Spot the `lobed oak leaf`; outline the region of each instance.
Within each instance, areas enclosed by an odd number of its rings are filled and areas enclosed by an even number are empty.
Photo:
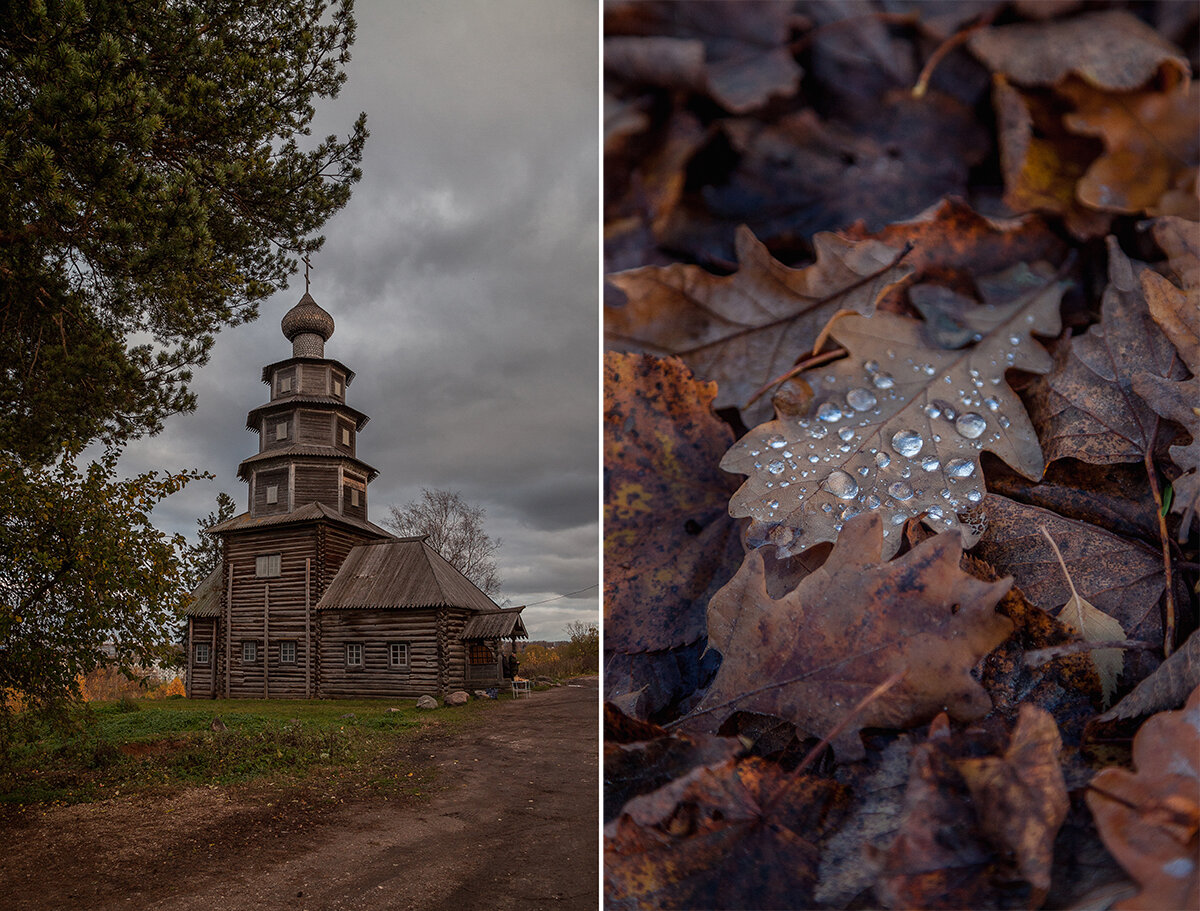
[[[893,562],[881,563],[884,544],[882,520],[875,513],[851,520],[825,563],[781,599],[772,599],[765,586],[763,553],[751,551],[732,581],[713,597],[709,609],[709,645],[721,653],[723,660],[712,685],[688,718],[687,725],[714,730],[736,709],[779,716],[816,737],[827,734],[865,694],[900,670],[906,677],[866,707],[831,741],[839,758],[861,759],[865,752],[857,733],[864,727],[905,728],[926,721],[944,708],[960,721],[978,718],[990,710],[990,699],[969,672],[979,659],[1007,636],[1012,624],[992,610],[1011,582],[982,583],[958,569],[962,543],[957,534],[936,535]]]
[[[1177,284],[1186,290],[1193,291],[1200,286],[1200,223],[1175,216],[1162,216],[1151,221],[1151,230],[1157,245],[1167,254],[1169,268],[1174,274]]]
[[[604,55],[605,72],[622,80],[709,95],[731,113],[747,113],[775,97],[794,95],[803,72],[787,47],[793,15],[787,5],[773,2],[725,2],[697,4],[643,3],[616,5],[606,8]]]
[[[1131,214],[1174,215],[1193,220],[1200,218],[1200,201],[1197,197],[1197,167],[1200,162],[1200,106],[1196,105],[1200,83],[1184,84],[1168,92],[1147,92],[1124,94],[1103,93],[1073,81],[1061,89],[1074,103],[1076,111],[1065,116],[1064,122],[1072,131],[1101,139],[1106,151],[1088,168],[1075,190],[1080,201],[1096,209]]]
[[[1095,87],[1112,90],[1130,90],[1139,88],[1161,73],[1170,83],[1185,80],[1191,74],[1187,58],[1153,29],[1128,12],[1113,10],[1081,15],[1054,22],[1013,24],[984,28],[970,38],[969,47],[991,70],[1003,73],[1021,85],[1056,86],[1073,74]]]
[[[605,308],[605,332],[610,346],[679,356],[701,378],[718,381],[717,407],[742,406],[760,386],[788,370],[797,358],[810,351],[822,326],[841,308],[871,313],[878,298],[913,271],[898,261],[898,250],[876,241],[850,242],[832,234],[818,234],[813,240],[817,260],[808,267],[793,270],[776,261],[746,227],[737,231],[739,270],[731,276],[715,276],[695,266],[646,267],[608,276],[608,281],[626,293],[626,305]],[[770,403],[762,402],[746,410],[749,416],[769,415]]]
[[[1065,283],[1047,282],[1011,303],[980,307],[965,315],[980,341],[962,350],[937,349],[926,344],[923,323],[889,313],[841,316],[832,325],[831,336],[849,350],[851,356],[809,377],[814,402],[806,418],[782,417],[753,429],[724,456],[722,468],[750,476],[730,502],[731,515],[753,519],[746,538],[754,546],[772,542],[786,555],[837,538],[845,520],[865,510],[884,517],[884,557],[890,557],[900,546],[899,525],[921,514],[937,529],[960,529],[968,547],[978,539],[979,528],[962,521],[985,497],[978,458],[983,451],[991,451],[1024,475],[1037,478],[1044,468],[1037,437],[1020,400],[1003,379],[1009,367],[1042,374],[1050,368],[1050,355],[1031,340],[1032,331],[1052,336],[1060,329],[1058,306]]]
[[[1106,847],[1141,888],[1137,895],[1116,905],[1117,909],[1176,908],[1200,908],[1200,705],[1200,686],[1193,691],[1182,711],[1162,712],[1145,721],[1133,741],[1133,772],[1120,768],[1105,768],[1092,779],[1086,798]]]
[[[787,773],[774,764],[752,757],[698,768],[655,791],[629,800],[618,818],[605,827],[605,907],[610,909],[659,908],[809,908],[819,860],[819,845],[828,817],[840,810],[846,799],[845,789],[831,781]]]
[[[1069,350],[1046,380],[1047,393],[1035,400],[1035,413],[1048,462],[1067,456],[1099,465],[1117,462],[1142,462],[1153,448],[1160,418],[1132,389],[1133,374],[1144,373],[1172,380],[1183,378],[1183,366],[1174,347],[1154,322],[1148,310],[1143,285],[1133,264],[1110,236],[1108,240],[1109,281],[1101,300],[1101,321],[1084,334],[1071,339]]]
[[[704,609],[710,595],[724,582],[742,553],[736,530],[724,507],[731,483],[716,467],[716,458],[732,435],[730,429],[711,413],[715,384],[696,381],[681,361],[609,352],[605,359],[604,455],[605,459],[605,650],[626,655],[663,652],[693,644],[704,638]],[[615,673],[605,680],[609,698],[638,690],[636,667],[629,680]]]

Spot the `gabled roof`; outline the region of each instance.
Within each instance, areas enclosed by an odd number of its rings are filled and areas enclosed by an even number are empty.
[[[340,514],[335,510],[320,502],[312,502],[288,513],[250,518],[250,513],[246,512],[204,530],[204,533],[216,533],[235,532],[263,527],[313,521],[324,518],[388,539],[395,538],[391,533],[373,523]]]
[[[220,616],[221,595],[221,585],[223,578],[223,563],[219,562],[216,567],[197,587],[192,594],[191,599],[184,612],[186,616],[197,617],[215,617]]]
[[[318,610],[343,609],[457,607],[489,613],[500,610],[497,605],[458,570],[425,542],[425,535],[359,546],[352,549],[317,606]]]
[[[511,636],[528,639],[528,635],[520,615],[524,606],[492,612],[478,613],[469,620],[460,636],[460,640],[470,640],[507,638]]]

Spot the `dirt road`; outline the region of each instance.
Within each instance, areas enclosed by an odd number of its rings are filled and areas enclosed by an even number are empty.
[[[310,801],[294,790],[193,788],[164,797],[140,795],[93,804],[28,811],[6,821],[0,829],[0,894],[7,909],[152,909],[156,911],[382,909],[441,911],[565,909],[591,911],[598,908],[598,679],[584,678],[525,699],[499,704],[467,732],[417,737],[395,761],[437,767],[431,794],[414,797],[349,796],[337,803]]]

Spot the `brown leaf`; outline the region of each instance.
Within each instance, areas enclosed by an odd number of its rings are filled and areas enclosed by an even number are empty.
[[[965,758],[957,762],[958,770],[966,782],[977,810],[983,832],[996,844],[1009,848],[1016,856],[1021,874],[1034,888],[1033,907],[1039,907],[1050,886],[1054,839],[1068,811],[1067,793],[1059,761],[1061,741],[1053,718],[1042,709],[1032,706],[1023,706],[1006,751],[1002,757]]]
[[[1109,282],[1101,301],[1101,323],[1071,340],[1070,352],[1047,378],[1048,392],[1034,411],[1047,461],[1070,456],[1090,463],[1141,462],[1153,446],[1159,423],[1158,415],[1132,391],[1132,375],[1143,372],[1169,379],[1180,379],[1184,369],[1173,346],[1150,316],[1142,284],[1133,265],[1111,236],[1108,241],[1109,259]]]
[[[1139,895],[1116,906],[1129,909],[1166,908],[1179,909],[1200,907],[1200,784],[1200,687],[1193,691],[1183,711],[1158,713],[1144,723],[1133,741],[1134,772],[1119,768],[1104,768],[1091,782],[1086,798],[1106,847],[1140,886]]]
[[[626,717],[611,703],[605,704],[604,778],[605,823],[615,818],[628,800],[638,795],[649,793],[701,766],[715,765],[733,758],[744,750],[738,739],[701,734],[668,733],[660,728]],[[631,734],[640,725],[643,736],[634,740],[621,739],[621,729]]]
[[[1200,224],[1175,216],[1163,216],[1152,220],[1152,233],[1159,247],[1167,254],[1170,269],[1174,272],[1177,284],[1189,291],[1200,287]]]
[[[819,858],[819,843],[828,818],[845,802],[845,789],[831,781],[784,773],[776,766],[753,757],[696,769],[656,791],[628,801],[619,817],[605,828],[605,907],[611,909],[656,908],[798,908],[810,906]]]
[[[1021,92],[998,75],[994,84],[993,100],[998,120],[997,129],[1005,188],[1004,203],[1015,212],[1039,211],[1061,216],[1073,235],[1086,239],[1106,234],[1113,216],[1081,204],[1075,195],[1078,182],[1101,150],[1095,140],[1069,132],[1062,123],[1062,103],[1053,94]]]
[[[1112,90],[1131,90],[1141,87],[1160,73],[1170,83],[1187,79],[1191,71],[1186,58],[1154,30],[1129,13],[1122,11],[1104,11],[1081,15],[1055,22],[1011,24],[984,29],[970,38],[969,47],[990,69],[1003,73],[1021,85],[1056,86],[1072,73],[1096,87]]]
[[[968,311],[964,316],[980,338],[972,348],[949,351],[930,347],[923,338],[923,323],[889,313],[842,316],[832,324],[832,335],[852,356],[805,376],[814,393],[812,408],[805,418],[782,417],[753,429],[726,454],[721,467],[749,476],[730,503],[731,515],[753,519],[746,538],[752,545],[776,544],[784,555],[836,538],[845,520],[865,509],[884,517],[884,557],[891,557],[901,544],[898,526],[911,517],[926,515],[932,528],[961,530],[968,547],[979,537],[976,529],[959,519],[984,498],[978,460],[981,452],[990,450],[1026,476],[1037,477],[1043,468],[1038,440],[1019,399],[1003,380],[1008,367],[1043,373],[1050,368],[1050,356],[1030,338],[1032,331],[1053,336],[1059,329],[1058,302],[1065,285],[1052,281],[1008,304]]]
[[[874,241],[854,243],[826,233],[813,238],[817,262],[803,269],[791,269],[776,261],[745,227],[737,231],[739,271],[725,278],[685,264],[643,268],[608,276],[608,281],[622,290],[629,301],[622,307],[606,307],[605,330],[609,345],[679,355],[699,377],[718,381],[716,407],[742,406],[758,388],[786,371],[799,358],[810,352],[821,327],[841,308],[870,313],[877,298],[909,275],[912,270],[896,261],[900,251]],[[769,402],[761,401],[747,411],[755,419],[769,413]]]
[[[1155,671],[1143,680],[1113,708],[1100,717],[1101,721],[1130,718],[1181,707],[1189,694],[1200,685],[1200,633],[1194,631],[1179,649],[1171,654]]]
[[[725,581],[726,567],[739,558],[741,547],[724,503],[732,484],[716,467],[717,455],[732,436],[728,427],[711,413],[711,402],[716,393],[715,384],[695,381],[681,361],[609,352],[605,359],[605,648],[629,654],[669,649],[695,642],[704,637],[704,607],[710,594]]]
[[[862,710],[832,742],[839,758],[858,759],[865,754],[857,733],[865,726],[903,728],[926,721],[945,707],[958,719],[978,718],[990,708],[990,700],[969,672],[980,657],[1005,638],[1012,625],[992,610],[1010,582],[981,583],[958,569],[962,540],[954,533],[935,536],[892,563],[880,563],[883,543],[881,518],[872,513],[849,523],[826,563],[780,600],[772,599],[765,589],[762,554],[751,552],[732,581],[712,598],[709,608],[709,642],[724,658],[715,680],[693,713],[688,725],[713,730],[736,709],[773,714],[816,736],[826,735],[866,693],[898,671],[906,671],[906,678]]]
[[[1099,609],[1118,619],[1130,638],[1153,642],[1162,641],[1162,628],[1158,604],[1165,587],[1160,553],[1140,542],[1126,540],[1094,526],[1063,518],[1051,512],[989,493],[985,503],[989,525],[973,553],[1003,573],[1012,574],[1015,583],[1034,605],[1051,612],[1067,602],[1071,592],[1053,551],[1038,529],[1044,525],[1057,543],[1078,592]]]
[[[786,97],[796,92],[802,72],[787,47],[792,15],[788,5],[771,2],[717,2],[698,4],[658,3],[626,4],[622,10],[606,11],[606,38],[604,44],[605,72],[624,81],[707,94],[732,113],[744,113],[764,104],[773,97]]]
[[[869,117],[853,122],[820,118],[809,108],[767,124],[745,120],[726,123],[724,128],[741,159],[727,180],[703,188],[703,197],[711,214],[722,224],[748,224],[755,234],[772,246],[801,243],[814,232],[841,229],[863,218],[875,231],[894,221],[913,217],[949,194],[964,194],[969,168],[986,156],[989,142],[969,107],[936,91],[918,100],[905,88],[890,92],[874,103]]]
[[[1076,132],[1102,139],[1106,152],[1089,167],[1077,186],[1078,199],[1093,208],[1122,213],[1181,216],[1193,220],[1200,218],[1200,201],[1197,197],[1197,166],[1200,161],[1200,106],[1196,105],[1200,84],[1193,82],[1166,92],[1115,94],[1099,92],[1081,83],[1070,83],[1061,90],[1073,100],[1077,112],[1065,116],[1065,124]]]

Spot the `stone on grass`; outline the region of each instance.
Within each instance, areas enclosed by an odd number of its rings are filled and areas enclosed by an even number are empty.
[[[423,695],[417,699],[416,706],[422,709],[436,709],[438,706],[437,700],[433,697],[429,695]]]
[[[451,706],[465,705],[470,700],[469,694],[465,691],[460,690],[449,694],[445,699],[445,704]]]

